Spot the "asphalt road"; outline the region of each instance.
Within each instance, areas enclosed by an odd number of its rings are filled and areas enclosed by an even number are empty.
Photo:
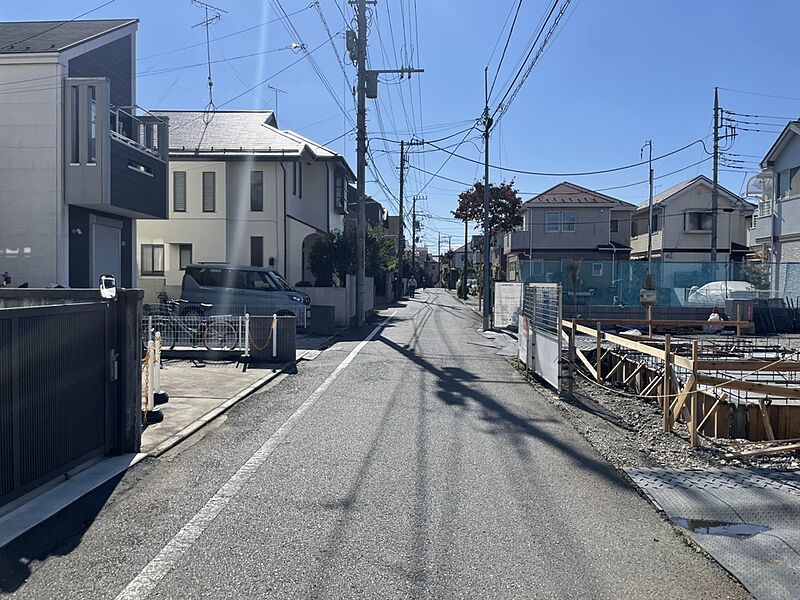
[[[372,341],[359,345],[373,327],[354,332],[280,383],[237,405],[221,420],[160,458],[149,460],[0,551],[0,592],[14,598],[593,598],[745,598],[749,596],[709,559],[691,549],[648,503],[565,422],[547,399],[540,397],[478,332],[478,317],[445,291],[420,291],[414,300],[382,314],[396,313]]]

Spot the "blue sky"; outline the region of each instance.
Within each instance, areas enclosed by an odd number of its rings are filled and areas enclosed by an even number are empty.
[[[652,138],[656,156],[710,135],[714,86],[720,86],[721,107],[738,113],[774,117],[797,117],[800,113],[800,80],[797,76],[796,26],[800,12],[800,2],[793,0],[572,0],[560,29],[494,132],[491,144],[491,163],[524,170],[565,173],[599,170],[639,162],[642,143]],[[355,170],[354,136],[339,103],[354,120],[353,102],[344,79],[354,80],[352,64],[338,65],[320,10],[341,56],[345,54],[342,31],[354,12],[344,0],[319,0],[318,9],[304,0],[280,0],[299,36],[276,21],[275,0],[216,0],[212,3],[228,11],[211,29],[211,39],[236,33],[211,44],[215,104],[230,108],[273,108],[276,93],[266,85],[279,88],[278,123],[315,140],[345,154]],[[506,20],[518,0],[378,0],[369,35],[371,67],[392,69],[412,62],[426,72],[409,80],[381,83],[378,104],[368,100],[370,135],[396,140],[416,137],[430,140],[450,136],[470,126],[483,110],[483,66],[494,75],[508,30]],[[193,26],[205,17],[189,0],[116,0],[85,18],[139,17],[138,52],[138,103],[145,108],[203,108],[208,102],[205,64],[206,54],[204,29]],[[425,226],[423,237],[435,249],[438,233],[463,236],[463,226],[446,219],[465,185],[433,178],[418,170],[436,172],[448,156],[427,146],[428,153],[411,155],[406,198],[424,189],[419,205]],[[769,146],[785,120],[739,117],[761,125],[741,124],[729,157],[739,169],[721,172],[720,182],[737,193]],[[565,179],[596,190],[647,180],[646,165],[603,175],[564,177],[530,176],[492,170],[492,180],[514,179],[524,199]],[[492,98],[501,97],[550,1],[524,0]],[[102,4],[104,0],[40,1],[4,4],[0,16],[4,20],[69,19]],[[397,144],[371,141],[376,170],[395,197],[398,193]],[[707,158],[700,144],[655,163],[657,178]],[[452,156],[439,173],[447,178],[470,183],[483,171],[479,166]],[[700,173],[711,174],[711,160],[657,180],[656,192]],[[635,204],[647,199],[646,183],[606,192]],[[396,205],[368,171],[368,191],[396,214]],[[289,48],[294,43],[306,43],[337,102],[302,53]],[[474,130],[457,152],[481,159],[480,140]],[[280,71],[253,91],[225,103]],[[464,138],[462,133],[439,144],[453,144]]]

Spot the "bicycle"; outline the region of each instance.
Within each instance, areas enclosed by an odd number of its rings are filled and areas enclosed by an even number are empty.
[[[239,344],[239,338],[238,323],[224,316],[208,316],[207,312],[213,307],[209,304],[194,305],[182,300],[166,300],[160,305],[164,307],[162,314],[153,315],[152,332],[157,331],[161,333],[162,348],[173,350],[181,339],[188,339],[192,348],[202,345],[208,350],[234,350]]]

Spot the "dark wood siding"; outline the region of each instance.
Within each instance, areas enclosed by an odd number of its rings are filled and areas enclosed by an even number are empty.
[[[110,80],[110,101],[113,106],[131,106],[133,102],[132,77],[133,73],[133,62],[131,36],[129,35],[79,56],[69,61],[69,77],[104,77]]]

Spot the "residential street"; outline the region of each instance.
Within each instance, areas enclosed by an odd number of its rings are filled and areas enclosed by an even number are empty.
[[[134,467],[122,480],[110,484],[0,551],[0,591],[12,598],[395,598],[665,598],[749,598],[720,567],[689,547],[616,470],[603,460],[478,332],[478,315],[442,289],[419,291],[415,299],[381,313],[381,319],[395,315],[355,354],[373,326],[357,331],[275,385],[236,405],[228,414],[159,459],[149,459]]]

